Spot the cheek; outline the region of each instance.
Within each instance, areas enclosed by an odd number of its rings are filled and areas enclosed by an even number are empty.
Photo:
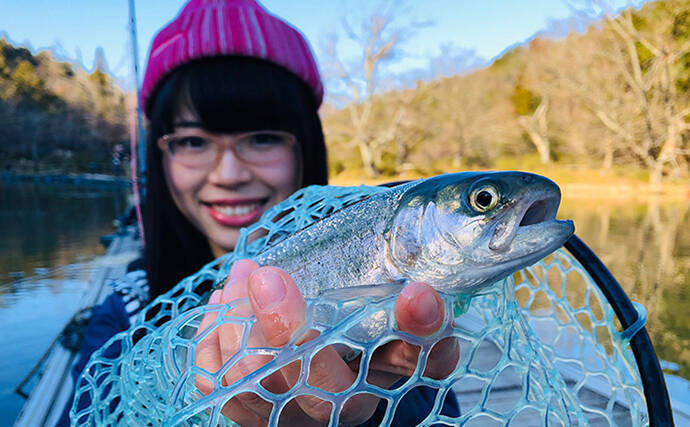
[[[184,208],[180,204],[186,199],[193,196],[205,183],[205,174],[195,170],[188,169],[165,158],[163,162],[165,174],[166,182],[174,200],[180,209],[184,211]]]
[[[262,171],[261,178],[265,183],[276,191],[280,195],[285,198],[294,192],[301,184],[301,170],[293,157],[287,161],[279,163],[275,166]]]

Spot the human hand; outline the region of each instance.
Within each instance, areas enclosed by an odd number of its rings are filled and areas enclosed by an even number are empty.
[[[306,305],[295,283],[287,273],[274,267],[260,267],[252,261],[240,260],[234,264],[223,290],[215,291],[209,300],[209,304],[223,304],[239,298],[248,297],[251,304],[234,308],[229,315],[246,317],[255,313],[257,322],[249,333],[249,345],[253,347],[264,346],[281,347],[288,343],[293,334],[304,324]],[[398,328],[415,335],[425,336],[435,333],[444,323],[444,308],[440,297],[430,286],[420,283],[411,283],[405,287],[396,301],[395,310]],[[371,361],[367,382],[388,388],[404,375],[411,375],[416,366],[419,348],[403,341],[393,341],[376,350]],[[310,385],[332,392],[343,391],[356,380],[359,361],[346,363],[333,347],[325,347],[312,360],[308,381]],[[243,331],[243,325],[223,324],[198,344],[196,351],[196,365],[210,372],[217,372],[225,362],[238,351]],[[309,425],[326,423],[330,416],[331,404],[312,396],[298,396],[283,409],[280,418],[281,425]],[[223,415],[242,425],[259,425],[267,423],[272,405],[253,393],[244,393],[230,400],[223,408]],[[453,371],[459,355],[457,342],[452,339],[445,339],[436,344],[428,359],[425,376],[441,378]],[[359,394],[347,401],[340,414],[340,422],[344,424],[359,424],[372,417],[379,400],[374,395]],[[300,378],[300,362],[293,362],[263,380],[261,385],[275,393],[285,393]],[[272,360],[271,356],[252,355],[242,358],[222,377],[223,386],[235,382]],[[209,381],[197,376],[197,386],[203,394],[208,394],[213,390]],[[215,320],[215,314],[208,313],[201,322],[199,332]],[[299,339],[300,343],[313,339],[319,333],[312,331]]]

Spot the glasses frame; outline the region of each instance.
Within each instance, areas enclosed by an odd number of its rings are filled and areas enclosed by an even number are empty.
[[[191,168],[200,169],[212,169],[217,165],[224,151],[231,150],[237,159],[249,165],[258,166],[267,166],[274,165],[280,161],[274,160],[263,162],[248,161],[237,148],[237,141],[252,135],[269,133],[281,135],[289,142],[289,147],[293,153],[297,154],[296,147],[298,147],[296,135],[286,131],[266,129],[235,134],[215,134],[206,132],[202,132],[192,135],[182,135],[178,132],[174,132],[163,135],[157,141],[158,148],[163,152],[168,154],[172,160]],[[186,137],[196,137],[203,138],[212,143],[215,143],[223,149],[218,150],[215,160],[204,166],[200,165],[194,165],[186,163],[175,156],[169,146],[171,139]]]

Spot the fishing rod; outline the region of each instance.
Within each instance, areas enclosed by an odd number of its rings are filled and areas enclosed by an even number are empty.
[[[129,23],[133,61],[133,73],[136,95],[136,103],[135,116],[130,118],[130,140],[132,187],[135,201],[136,214],[140,237],[144,243],[144,237],[143,222],[141,210],[141,200],[145,195],[146,164],[145,139],[145,132],[143,124],[143,117],[140,100],[140,91],[138,41],[137,35],[135,5],[134,0],[128,0],[129,8]],[[141,190],[139,185],[141,182]]]

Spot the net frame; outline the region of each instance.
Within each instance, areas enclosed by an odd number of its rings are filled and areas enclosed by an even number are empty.
[[[630,344],[641,378],[646,399],[650,425],[655,426],[673,425],[672,411],[668,392],[659,361],[645,327],[643,326],[631,335]],[[573,235],[563,246],[578,261],[589,274],[596,285],[603,294],[615,313],[617,318],[625,330],[629,330],[640,318],[640,313],[636,308],[614,276],[592,250],[577,235]]]
[[[202,302],[204,292],[179,293],[180,289],[194,290],[203,288],[203,283],[211,282],[217,285],[227,276],[231,264],[226,257],[207,265],[191,278],[186,279],[174,289],[156,300],[151,306],[159,306],[157,310],[148,310],[149,318],[143,312],[132,333],[113,339],[94,355],[79,381],[78,393],[70,416],[80,424],[120,422],[124,413],[113,412],[113,404],[116,408],[124,402],[128,404],[130,420],[143,421],[150,415],[156,405],[160,404],[157,410],[162,416],[160,420],[175,425],[190,413],[183,408],[172,405],[170,399],[161,399],[161,395],[155,395],[151,390],[165,390],[170,388],[170,384],[156,373],[163,370],[178,376],[182,373],[176,369],[168,351],[167,363],[163,349],[175,348],[175,343],[160,330],[171,324],[171,319],[184,319],[195,314],[185,310]],[[648,420],[652,425],[661,424],[670,419],[670,405],[657,359],[644,329],[636,331],[629,329],[639,323],[639,313],[627,298],[608,271],[594,255],[576,236],[565,245],[578,262],[578,256],[584,260],[583,267],[609,302],[624,329],[621,335],[626,339],[620,342],[626,346],[629,333],[632,337],[631,345],[639,374],[632,382],[641,380],[643,384]],[[281,215],[279,207],[266,213],[269,217],[274,214],[274,228],[269,227],[266,234],[250,244],[248,237],[252,231],[244,233],[235,251],[241,255],[251,254],[252,248],[280,238],[288,231],[301,228],[310,222],[381,189],[372,187],[357,187],[353,189],[343,189],[327,202],[320,198],[310,199],[309,191],[303,191],[290,198],[287,203],[292,202],[292,215]],[[570,397],[560,392],[568,387],[556,379],[547,395],[555,394],[564,404],[556,403],[555,420],[563,424],[574,422],[586,424],[587,420]],[[421,358],[424,363],[420,363],[414,375],[401,388],[395,389],[398,397],[419,384],[440,385],[421,376],[432,342],[408,335],[398,333],[395,337],[402,337],[409,342],[419,344],[422,349]],[[423,423],[441,422],[450,425],[471,421],[468,416],[478,414],[471,411],[456,419],[438,416],[445,394],[438,393],[433,410]],[[372,393],[390,402],[394,401],[395,395],[383,390],[351,388],[341,393],[319,395],[342,406],[345,394],[359,391]],[[493,413],[486,408],[489,387],[484,391],[482,404],[477,407],[481,415],[486,415],[488,419],[508,421],[514,418],[519,411],[508,414]],[[137,387],[137,392],[129,393],[116,379],[120,376],[138,379],[148,387]],[[92,402],[96,394],[100,399],[100,407],[90,410],[79,409],[78,399],[86,394]],[[524,326],[518,333],[527,345],[539,353],[541,344],[534,342],[534,336],[530,335],[529,328]],[[218,419],[222,400],[216,396],[215,406],[204,420],[214,425]],[[540,354],[536,363],[537,369],[547,373],[554,368],[548,362],[546,355]],[[351,340],[344,343],[365,352],[360,371],[366,373],[366,347]],[[526,403],[521,401],[522,406],[537,408],[549,417],[549,410],[538,406],[539,398]],[[172,394],[178,396],[185,393],[184,380],[177,382]],[[510,279],[501,284],[504,294],[506,286],[519,287],[525,283]],[[446,300],[447,310],[463,311],[467,308],[458,308],[457,301]],[[391,422],[395,405],[389,405],[383,421]],[[310,345],[316,352],[321,346],[333,344],[324,340],[315,342]],[[160,357],[152,363],[142,364],[142,360],[151,359],[150,355],[158,351]],[[452,336],[453,331],[447,327],[434,337]],[[392,312],[393,298],[379,302],[388,305],[385,311]],[[143,407],[133,408],[128,402],[146,402]],[[331,421],[335,426],[338,420],[334,406]],[[236,301],[235,305],[225,306],[226,311],[247,301]],[[531,366],[529,361],[517,361],[517,366]],[[254,319],[235,320],[249,326]],[[192,392],[191,396],[199,400],[204,400],[204,396]],[[266,398],[281,398],[264,390]],[[274,349],[258,349],[261,354],[271,353]],[[350,319],[350,327],[363,319]],[[516,314],[519,310],[504,310],[503,313]],[[320,392],[312,387],[309,392],[318,396]],[[300,385],[306,389],[310,389],[305,379]],[[511,301],[505,301],[491,306],[495,308]],[[210,374],[191,369],[194,374]],[[180,416],[175,415],[176,409],[183,411]],[[647,337],[648,347],[641,338]],[[483,297],[491,298],[491,291]],[[246,378],[245,385],[253,379]],[[186,298],[187,302],[181,302],[180,298]],[[465,370],[464,375],[473,374]],[[501,370],[496,368],[492,375]],[[223,310],[216,307],[209,310]],[[383,336],[382,340],[393,338]],[[277,418],[272,418],[272,422],[277,422]],[[435,413],[437,417],[428,418]],[[544,377],[543,381],[548,382],[548,378]],[[348,319],[338,318],[342,322]],[[123,358],[122,353],[129,355]],[[509,338],[503,337],[504,342]],[[520,325],[519,319],[515,323]]]

